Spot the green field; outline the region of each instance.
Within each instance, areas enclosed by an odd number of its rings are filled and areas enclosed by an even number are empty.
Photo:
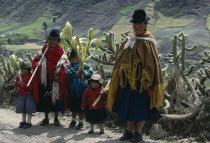
[[[28,50],[35,49],[39,49],[43,46],[33,43],[24,43],[26,44],[18,45],[3,45],[5,46],[7,50],[15,51],[22,50]]]
[[[210,31],[210,14],[209,14],[206,21],[206,26],[209,31]]]
[[[6,23],[2,22],[4,23],[0,23],[0,32],[4,32],[15,27],[20,25],[22,23]]]
[[[178,19],[178,18],[169,17],[163,16],[160,12],[156,13],[158,14],[158,19],[155,24],[155,27],[158,28],[163,28],[172,27],[176,27],[185,26],[193,22],[195,20],[193,19],[183,17]]]
[[[42,39],[44,38],[44,34],[43,37],[36,37],[36,35],[38,32],[42,32],[45,31],[41,28],[43,28],[42,24],[43,26],[43,22],[46,22],[48,26],[52,21],[52,20],[48,18],[42,17],[39,18],[34,22],[31,24],[24,26],[23,27],[16,30],[15,33],[19,33],[27,35],[29,39]]]
[[[120,14],[127,14],[128,12],[132,12],[133,10],[134,8],[135,10],[136,5],[132,5],[134,6],[128,6],[125,8],[119,11]]]

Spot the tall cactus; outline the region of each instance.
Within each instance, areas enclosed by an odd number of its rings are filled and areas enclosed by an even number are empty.
[[[103,44],[101,44],[99,48],[100,48],[102,52],[98,55],[91,58],[98,62],[106,65],[114,65],[115,59],[116,61],[116,56],[118,55],[119,49],[121,44],[124,40],[130,33],[130,31],[122,33],[123,36],[122,37],[121,41],[119,42],[115,40],[115,34],[113,32],[109,31],[108,33],[104,33],[105,38],[106,39],[102,40]]]
[[[198,113],[201,106],[201,100],[202,100],[198,95],[199,91],[196,90],[200,90],[203,94],[203,90],[205,93],[205,89],[200,89],[196,88],[197,86],[193,86],[192,80],[189,76],[194,73],[193,71],[196,69],[198,70],[197,74],[199,75],[200,79],[199,85],[200,83],[204,83],[207,78],[210,78],[210,71],[208,67],[204,68],[200,65],[203,65],[209,62],[210,60],[209,52],[208,51],[204,51],[206,58],[202,58],[202,61],[200,62],[196,65],[191,65],[187,70],[186,67],[186,51],[193,51],[196,47],[197,49],[197,45],[193,45],[191,48],[187,48],[186,45],[186,41],[187,37],[188,36],[183,33],[181,33],[179,34],[174,36],[171,40],[173,43],[172,49],[173,47],[173,49],[171,53],[167,55],[170,57],[170,61],[169,64],[174,64],[175,66],[179,71],[178,71],[183,79],[183,80],[188,87],[188,91],[189,89],[194,98],[194,107],[192,111],[191,109],[191,112],[181,115],[171,115],[163,114],[162,117],[163,119],[170,120],[181,120],[193,118]],[[192,98],[186,97],[185,97],[187,101],[182,101],[182,103],[188,103],[186,102]],[[178,46],[178,41],[181,41],[181,47]],[[187,97],[189,93],[185,93],[186,95]],[[174,97],[170,95],[170,99]],[[199,70],[197,69],[202,68]],[[200,88],[201,86],[201,85],[199,86]],[[177,94],[176,97],[177,99]]]

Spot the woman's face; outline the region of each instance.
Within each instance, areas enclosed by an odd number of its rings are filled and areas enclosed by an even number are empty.
[[[48,40],[48,44],[50,48],[55,48],[57,45],[58,47],[59,41],[58,39],[49,38]]]
[[[137,35],[140,34],[144,33],[145,30],[147,25],[144,23],[133,23],[133,29],[134,31]]]
[[[95,80],[93,80],[92,82],[91,80],[90,86],[94,89],[96,89],[100,87],[99,81]]]
[[[79,62],[79,61],[78,57],[73,57],[70,59],[71,63],[74,63],[72,64],[77,63]]]

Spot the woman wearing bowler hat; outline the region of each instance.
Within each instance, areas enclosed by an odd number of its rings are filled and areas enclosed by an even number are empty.
[[[108,95],[108,106],[109,110],[117,112],[120,119],[127,121],[127,129],[123,135],[119,140],[129,140],[132,142],[138,142],[142,140],[142,129],[146,120],[154,119],[158,117],[157,109],[162,106],[164,91],[164,86],[162,74],[159,61],[158,52],[155,39],[153,35],[147,30],[147,24],[150,19],[146,14],[144,10],[136,9],[133,14],[132,18],[130,21],[133,25],[134,33],[128,37],[126,39],[122,44],[114,66],[113,72],[109,88]],[[134,129],[135,122],[137,127]]]
[[[48,125],[49,123],[48,113],[53,112],[55,113],[54,120],[54,125],[56,126],[60,126],[60,123],[58,119],[58,112],[64,112],[65,109],[67,109],[67,103],[68,93],[66,84],[66,80],[65,69],[62,65],[60,70],[57,70],[59,61],[64,54],[64,50],[62,48],[59,44],[60,40],[60,34],[58,30],[54,29],[52,29],[47,39],[47,44],[42,47],[39,53],[33,60],[32,65],[32,66],[34,70],[37,66],[39,68],[38,69],[33,79],[34,93],[36,97],[35,99],[37,103],[37,111],[39,112],[43,112],[45,113],[45,117],[41,122],[40,126]],[[40,61],[40,59],[44,54],[44,58]],[[57,95],[57,98],[54,97],[54,95]],[[59,71],[58,73],[55,71]],[[55,99],[54,101],[53,103],[53,99]],[[58,94],[53,94],[56,93]]]

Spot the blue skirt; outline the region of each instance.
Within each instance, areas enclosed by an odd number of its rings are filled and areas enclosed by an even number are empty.
[[[129,84],[127,84],[126,88],[121,88],[119,94],[119,100],[118,111],[118,115],[121,120],[133,121],[136,122],[154,119],[157,119],[159,116],[158,112],[156,108],[150,109],[150,96],[148,96],[146,91],[139,92],[140,90],[140,85],[138,84],[136,90],[131,90]]]
[[[33,97],[30,93],[29,95],[19,95],[16,106],[16,113],[27,113],[29,114],[36,113],[36,105]]]

